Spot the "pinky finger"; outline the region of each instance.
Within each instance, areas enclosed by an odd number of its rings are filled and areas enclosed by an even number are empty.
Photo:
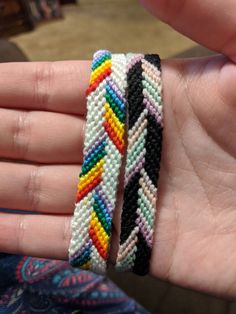
[[[60,259],[66,260],[67,258],[69,243],[71,235],[71,227],[70,229],[71,216],[67,216],[23,214],[0,213],[0,252],[13,254],[26,255],[45,258]]]

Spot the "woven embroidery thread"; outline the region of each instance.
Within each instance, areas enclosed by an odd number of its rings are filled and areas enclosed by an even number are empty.
[[[156,208],[157,184],[159,174],[162,142],[162,112],[160,58],[156,55],[129,54],[127,63],[128,95],[128,137],[127,160],[125,172],[125,182],[124,199],[121,220],[121,225],[120,244],[117,257],[116,265],[116,269],[122,271],[132,271],[137,274],[144,275],[148,273],[153,239],[153,231]]]
[[[101,273],[104,273],[106,269],[111,235],[112,219],[116,201],[116,195],[121,162],[124,150],[124,136],[126,109],[125,95],[126,85],[126,57],[122,54],[112,55],[109,51],[104,50],[95,53],[92,65],[92,71],[89,87],[87,91],[87,117],[84,153],[84,161],[82,167],[78,186],[77,201],[74,216],[72,222],[72,237],[69,249],[69,258],[71,265]]]

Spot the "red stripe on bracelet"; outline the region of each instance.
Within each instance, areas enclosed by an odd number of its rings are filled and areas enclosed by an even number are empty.
[[[77,193],[77,202],[79,202],[91,191],[100,183],[102,179],[102,175],[99,175],[96,179],[87,186],[84,189]]]
[[[106,120],[103,124],[104,127],[106,131],[116,147],[122,155],[124,153],[124,149],[125,147],[124,143],[121,142],[117,136],[114,130],[111,126],[109,122],[107,121]]]
[[[93,241],[93,243],[97,249],[99,253],[104,260],[107,260],[108,256],[108,252],[102,248],[101,243],[100,245],[100,241],[93,228],[94,227],[90,227],[89,232],[90,237]]]
[[[105,71],[99,76],[98,77],[95,81],[94,83],[90,84],[87,90],[86,91],[86,96],[88,96],[91,92],[95,91],[99,84],[108,76],[112,73],[112,72],[111,68],[109,68]]]

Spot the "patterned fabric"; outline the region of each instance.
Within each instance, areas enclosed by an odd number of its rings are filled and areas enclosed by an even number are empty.
[[[133,300],[127,297],[124,293],[105,277],[88,272],[71,268],[69,263],[62,261],[42,259],[30,257],[0,254],[0,314],[25,314],[48,313],[57,314],[72,313],[70,314],[83,313],[109,314],[116,313],[149,313]]]

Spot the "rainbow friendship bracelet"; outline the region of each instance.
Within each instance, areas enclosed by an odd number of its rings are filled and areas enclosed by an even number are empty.
[[[153,240],[153,233],[157,194],[157,184],[159,175],[162,143],[162,131],[163,127],[162,122],[162,101],[161,94],[162,90],[161,81],[161,70],[160,59],[158,55],[128,54],[127,59],[128,101],[128,138],[127,159],[125,171],[125,182],[123,206],[121,217],[121,226],[120,243],[117,256],[116,265],[116,269],[120,271],[132,271],[139,275],[143,275],[148,274]]]
[[[119,245],[115,268],[120,271],[132,271],[137,274],[144,275],[148,273],[152,247],[154,222],[156,211],[157,189],[160,167],[163,125],[161,71],[160,59],[158,55],[128,54],[112,54],[105,49],[94,53],[90,82],[87,92],[87,118],[84,151],[84,159],[79,180],[76,205],[72,225],[72,237],[69,249],[69,261],[72,266],[91,270],[102,274],[106,271],[110,246],[112,227],[112,219],[116,204],[116,196],[122,159],[125,152],[125,135],[126,107],[128,107],[128,135],[127,158],[125,168],[125,182],[123,204],[121,215],[121,228]]]
[[[125,145],[124,139],[126,112],[126,103],[125,96],[127,80],[126,79],[126,57],[122,54],[116,54],[112,55],[108,50],[102,50],[95,53],[92,65],[92,71],[89,86],[87,90],[87,118],[84,148],[84,160],[81,171],[79,180],[76,205],[73,219],[72,220],[72,237],[69,249],[69,261],[72,266],[90,270],[101,273],[106,271],[111,236],[113,215],[116,202],[116,195],[121,164],[122,157],[124,153]]]

